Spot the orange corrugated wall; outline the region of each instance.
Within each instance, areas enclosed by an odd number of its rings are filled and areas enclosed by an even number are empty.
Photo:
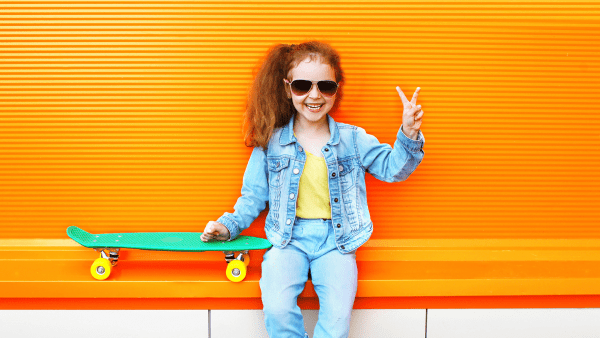
[[[92,232],[133,231],[201,231],[206,223],[231,210],[240,191],[243,174],[250,152],[242,143],[241,120],[254,67],[269,47],[276,43],[296,43],[311,39],[324,39],[340,51],[347,77],[344,102],[335,119],[361,126],[384,142],[392,143],[401,121],[402,104],[394,88],[399,85],[410,99],[417,86],[422,88],[419,101],[426,113],[422,130],[426,138],[425,160],[408,181],[397,184],[381,183],[368,175],[369,204],[375,227],[374,238],[600,238],[600,98],[600,2],[510,1],[288,1],[39,1],[3,1],[0,5],[0,238],[66,238],[65,229],[74,224]],[[263,215],[246,234],[262,235]]]

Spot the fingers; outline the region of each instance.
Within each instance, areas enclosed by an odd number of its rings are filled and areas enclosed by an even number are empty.
[[[396,88],[396,89],[401,99],[403,104],[406,106],[407,103],[409,103],[408,99],[406,97],[398,85]]]
[[[419,114],[415,114],[415,121],[421,120],[424,114],[424,111],[423,110],[419,110],[417,113]]]
[[[215,239],[216,237],[213,235],[209,234],[205,232],[201,234],[201,239],[203,242],[207,242]]]
[[[216,239],[218,234],[218,230],[217,232],[214,225],[215,224],[211,221],[207,223],[207,224],[202,235],[201,236],[201,240],[205,242]]]
[[[411,101],[408,101],[408,100],[398,85],[396,89],[400,97],[405,108],[406,109],[410,109],[415,107],[421,89],[422,88],[418,87],[417,88],[411,99]]]
[[[225,226],[220,223],[213,221],[207,222],[207,224],[201,236],[201,241],[207,242],[213,240],[218,240],[223,241],[228,240],[230,235],[228,230]]]
[[[417,88],[411,100],[411,103],[414,105],[416,105],[416,102],[420,91],[420,87],[417,87]]]
[[[213,240],[217,240],[218,238],[219,237],[215,234],[211,234],[203,233],[201,236],[201,240],[205,242],[211,241]]]

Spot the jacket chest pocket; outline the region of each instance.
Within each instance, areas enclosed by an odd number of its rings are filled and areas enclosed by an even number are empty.
[[[340,161],[338,163],[338,167],[340,178],[341,189],[344,194],[355,187],[356,182],[355,177],[354,168],[351,158],[350,160]]]
[[[282,186],[284,181],[286,171],[285,168],[289,167],[290,158],[276,158],[274,159],[268,159],[269,181],[269,185],[276,188]]]
[[[354,166],[352,159],[342,161],[338,161],[339,168],[340,182],[342,192],[342,196],[345,213],[350,227],[345,229],[349,231],[356,231],[360,226],[360,221],[358,215],[358,198],[356,185],[357,181],[356,177],[357,171]]]

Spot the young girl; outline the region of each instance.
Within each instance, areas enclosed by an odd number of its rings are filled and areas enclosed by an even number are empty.
[[[319,297],[320,309],[313,337],[348,337],[350,319],[357,288],[357,268],[355,251],[370,238],[373,228],[367,204],[365,178],[366,171],[385,182],[403,181],[414,171],[423,158],[424,137],[420,131],[423,115],[422,107],[416,104],[419,87],[409,102],[400,88],[396,87],[404,107],[402,123],[393,147],[381,143],[362,128],[334,121],[330,114],[336,110],[341,100],[344,76],[338,53],[328,44],[313,41],[295,45],[280,44],[271,49],[258,72],[250,92],[245,118],[245,144],[254,147],[243,178],[242,196],[237,199],[233,213],[226,213],[217,220],[208,222],[201,237],[203,241],[234,239],[253,222],[268,202],[269,210],[265,224],[265,232],[273,247],[264,254],[260,283],[266,327],[270,337],[307,337],[297,298],[304,288],[310,271],[314,288]]]

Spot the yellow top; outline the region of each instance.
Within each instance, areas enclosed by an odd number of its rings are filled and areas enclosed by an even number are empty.
[[[324,218],[331,219],[331,210],[329,197],[327,169],[325,159],[306,152],[307,156],[303,172],[299,182],[299,186],[296,217],[307,218]]]

